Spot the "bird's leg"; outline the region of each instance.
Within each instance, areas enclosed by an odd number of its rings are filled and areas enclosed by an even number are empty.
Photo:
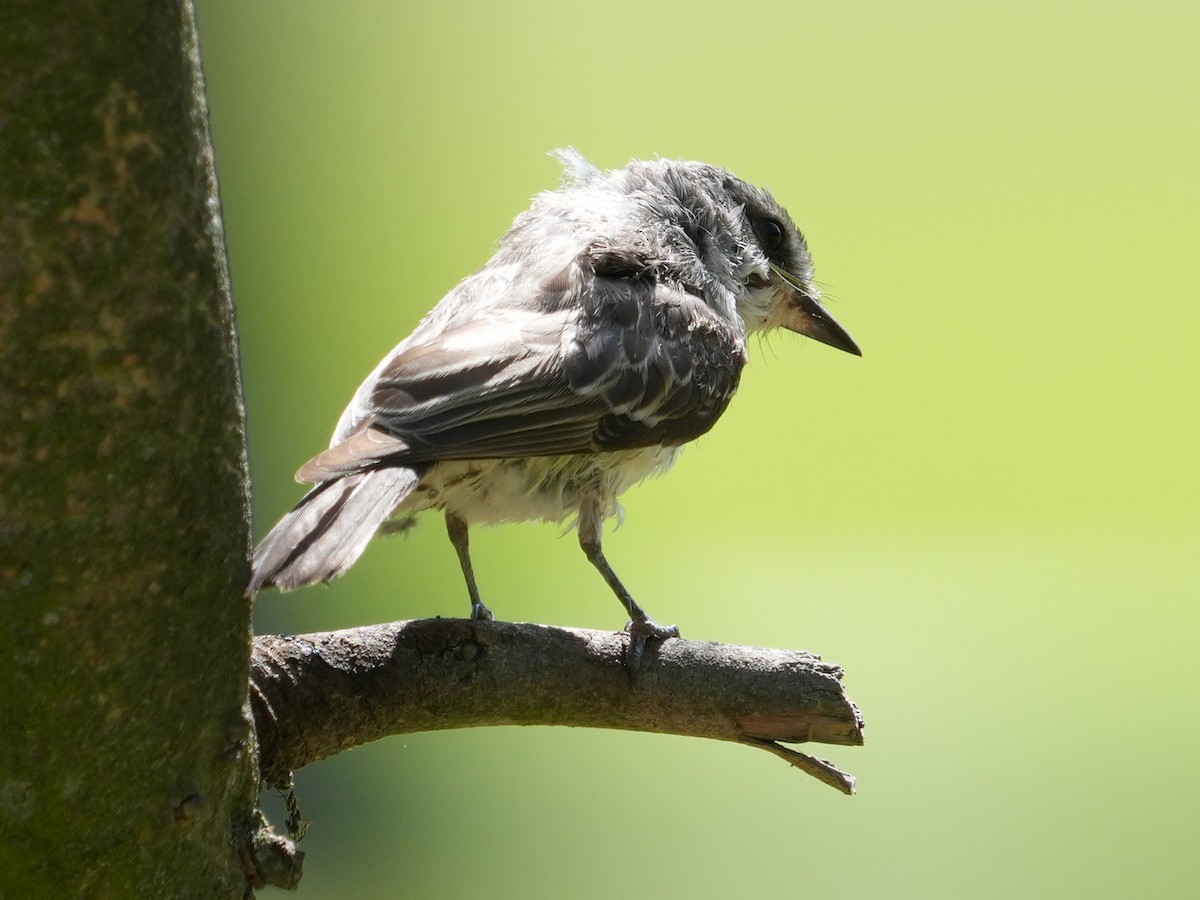
[[[631,635],[629,658],[630,668],[636,672],[648,638],[663,640],[670,637],[678,637],[680,633],[677,625],[663,626],[651,619],[625,588],[604,556],[601,546],[602,514],[598,498],[588,496],[581,505],[579,516],[578,535],[580,546],[590,562],[598,570],[631,617],[625,628]]]
[[[482,601],[478,591],[469,554],[468,523],[462,518],[448,511],[446,515],[447,532],[457,554],[471,600],[471,620],[491,620],[495,617]]]

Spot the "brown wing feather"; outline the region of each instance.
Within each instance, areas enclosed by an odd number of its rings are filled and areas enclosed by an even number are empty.
[[[370,395],[368,412],[354,432],[301,468],[298,479],[319,482],[382,463],[406,465],[442,460],[572,454],[685,443],[710,429],[734,395],[745,359],[745,344],[740,329],[718,316],[699,296],[677,284],[641,277],[606,277],[590,271],[574,281],[582,292],[576,303],[555,302],[552,309],[508,308],[447,331],[418,346],[405,348],[382,369]]]

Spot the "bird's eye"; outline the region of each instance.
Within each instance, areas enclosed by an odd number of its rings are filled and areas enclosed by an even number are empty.
[[[781,249],[785,242],[786,233],[783,225],[774,218],[765,217],[757,220],[755,229],[764,250],[770,255]]]

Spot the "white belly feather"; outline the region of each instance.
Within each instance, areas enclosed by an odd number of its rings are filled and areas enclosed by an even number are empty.
[[[420,486],[394,511],[394,517],[405,518],[426,509],[445,509],[472,524],[492,524],[536,520],[560,522],[578,513],[582,496],[593,495],[600,500],[605,518],[621,515],[617,497],[634,484],[647,477],[662,474],[672,466],[683,447],[656,447],[637,450],[553,457],[450,461],[435,464],[422,480]]]

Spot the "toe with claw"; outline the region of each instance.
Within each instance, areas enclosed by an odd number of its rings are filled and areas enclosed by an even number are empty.
[[[638,673],[646,646],[648,640],[660,641],[681,636],[677,625],[662,626],[649,617],[639,619],[631,620],[626,626],[626,630],[630,635],[630,641],[627,659],[627,664],[632,679]]]

